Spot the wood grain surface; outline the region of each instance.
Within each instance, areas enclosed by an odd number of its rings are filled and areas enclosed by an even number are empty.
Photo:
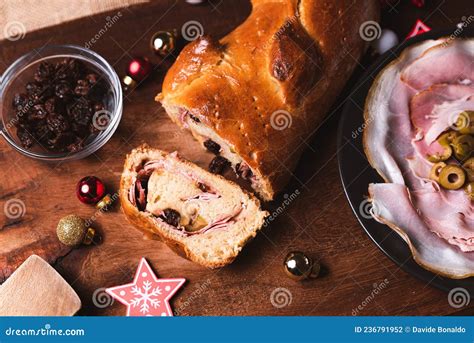
[[[0,289],[0,316],[72,316],[81,308],[81,302],[78,296],[68,283],[45,260],[35,255],[31,255],[5,282]]]
[[[170,62],[160,62],[149,50],[149,40],[155,31],[174,28],[180,29],[185,22],[197,19],[203,26],[205,33],[221,37],[243,21],[250,11],[250,4],[244,0],[214,1],[203,6],[191,6],[182,1],[162,1],[121,10],[121,19],[107,30],[91,48],[105,57],[122,77],[127,64],[133,55],[148,55],[158,67],[153,76],[125,98],[123,119],[115,135],[101,150],[84,160],[61,164],[48,164],[23,157],[0,139],[0,209],[11,199],[19,199],[25,203],[25,216],[14,220],[6,220],[0,211],[0,269],[5,277],[30,254],[37,254],[48,259],[78,293],[83,305],[80,315],[125,315],[125,306],[100,297],[103,288],[130,282],[141,257],[146,257],[160,277],[184,277],[188,281],[171,302],[174,309],[179,315],[351,315],[360,304],[358,315],[449,315],[461,310],[464,315],[473,313],[473,306],[457,310],[448,304],[447,294],[407,274],[387,258],[371,241],[359,225],[346,200],[339,178],[336,154],[336,130],[344,95],[336,101],[336,105],[316,134],[305,142],[307,149],[285,194],[300,193],[292,203],[246,247],[234,264],[219,270],[209,270],[176,256],[162,243],[143,239],[141,234],[127,222],[117,205],[110,213],[96,215],[94,208],[81,204],[75,197],[75,183],[85,175],[95,175],[104,180],[112,191],[117,190],[125,154],[143,142],[171,152],[175,150],[205,168],[212,157],[198,146],[189,134],[178,130],[153,98],[160,90],[161,81]],[[23,54],[46,44],[85,44],[100,31],[114,11],[31,33],[16,42],[4,41],[0,43],[0,71]],[[453,27],[463,16],[472,14],[472,2],[465,1],[431,1],[422,9],[417,9],[403,0],[395,8],[384,11],[382,26],[394,29],[403,40],[418,17],[434,28]],[[93,225],[104,235],[103,245],[80,248],[69,252],[56,241],[55,228],[59,219],[72,212],[86,218],[96,217]],[[287,279],[282,268],[283,257],[291,250],[302,250],[325,266],[323,275],[317,279],[300,283]],[[286,288],[292,302],[282,307],[270,299],[276,288]],[[387,285],[373,299],[367,300],[380,283]],[[360,67],[359,73],[373,60],[367,55]],[[281,197],[269,208],[277,208],[283,202]],[[350,89],[357,76],[357,72],[346,88]],[[329,29],[338,30],[336,21]]]

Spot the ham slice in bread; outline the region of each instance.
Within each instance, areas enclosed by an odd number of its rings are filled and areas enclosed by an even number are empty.
[[[175,153],[170,154],[146,146],[142,146],[134,150],[127,156],[122,176],[120,197],[123,210],[130,222],[147,234],[162,240],[176,252],[185,257],[204,266],[212,268],[221,267],[233,261],[246,243],[252,238],[263,225],[267,212],[260,209],[260,203],[258,199],[242,190],[239,186],[218,175],[213,174],[181,158]]]
[[[409,245],[415,260],[426,269],[453,278],[465,278],[474,275],[474,209],[472,201],[463,189],[453,190],[444,189],[429,177],[433,164],[426,157],[442,149],[437,139],[444,132],[452,129],[453,122],[460,112],[474,109],[474,39],[460,39],[452,40],[440,39],[426,41],[408,48],[379,74],[372,86],[366,101],[365,118],[367,125],[364,135],[364,148],[369,161],[385,180],[385,184],[370,184],[369,195],[374,207],[373,214],[376,219],[388,225],[402,236]]]

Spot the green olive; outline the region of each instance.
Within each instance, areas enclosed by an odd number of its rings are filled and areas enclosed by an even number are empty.
[[[439,182],[439,176],[441,169],[445,167],[446,165],[447,164],[443,162],[439,162],[434,164],[430,172],[430,179],[435,181],[438,182]]]
[[[468,182],[464,188],[465,192],[468,196],[471,199],[469,200],[474,200],[474,182]]]
[[[439,174],[439,182],[442,187],[449,190],[456,190],[462,187],[465,183],[466,177],[464,170],[460,167],[456,165],[447,165],[442,168]]]
[[[454,139],[452,145],[455,157],[461,161],[465,160],[471,156],[474,150],[474,137],[471,135],[460,135]]]
[[[197,231],[207,226],[208,224],[207,222],[202,216],[198,215],[190,224],[185,227],[188,232],[192,232]]]
[[[459,136],[459,133],[455,131],[449,131],[439,136],[439,138],[437,140],[440,145],[444,146],[452,144],[455,138]]]
[[[453,154],[453,150],[451,146],[453,142],[459,135],[456,131],[448,131],[440,136],[437,140],[437,141],[441,146],[443,148],[443,152],[441,153],[437,153],[432,155],[428,155],[427,158],[430,162],[436,163],[441,161],[445,161],[449,159],[452,155]]]
[[[474,134],[474,111],[464,111],[459,114],[459,115],[455,123],[454,124],[455,129],[461,133],[462,134]]]
[[[450,145],[442,145],[444,144],[440,145],[443,147],[443,152],[441,153],[437,153],[432,155],[428,155],[427,158],[430,162],[435,163],[448,160],[451,156],[453,152],[453,151]]]
[[[465,171],[469,182],[474,182],[474,157],[470,157],[463,165],[463,167]]]

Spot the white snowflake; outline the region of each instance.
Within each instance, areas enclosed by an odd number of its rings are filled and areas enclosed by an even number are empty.
[[[149,281],[144,281],[140,289],[137,285],[133,286],[131,290],[132,294],[136,296],[131,300],[131,304],[133,307],[140,306],[140,312],[147,315],[150,311],[150,305],[155,309],[161,306],[161,301],[155,298],[159,295],[161,295],[162,291],[158,286],[152,289],[152,283]]]

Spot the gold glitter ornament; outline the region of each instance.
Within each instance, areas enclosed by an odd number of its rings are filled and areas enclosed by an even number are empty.
[[[84,220],[76,215],[68,215],[60,220],[57,227],[57,235],[60,242],[68,246],[74,247],[78,246],[82,244],[89,245],[93,242],[96,233],[94,229],[87,226]]]

